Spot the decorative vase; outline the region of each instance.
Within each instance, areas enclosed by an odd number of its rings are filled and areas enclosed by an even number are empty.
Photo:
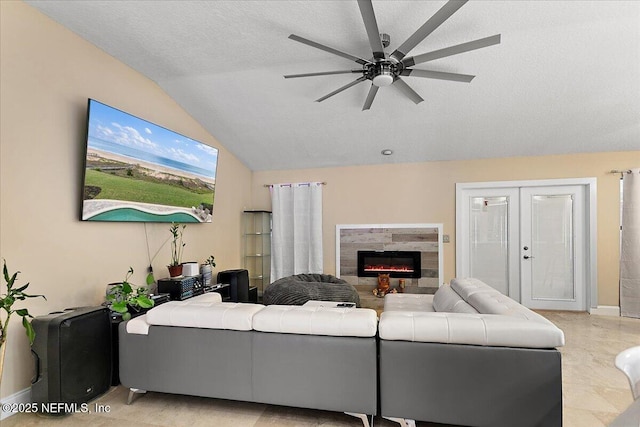
[[[174,265],[168,266],[169,272],[169,274],[171,278],[176,277],[178,277],[182,275],[183,266],[181,264],[179,265]]]
[[[207,264],[203,264],[201,266],[200,272],[202,275],[203,286],[210,286],[212,281],[212,269],[211,265]]]

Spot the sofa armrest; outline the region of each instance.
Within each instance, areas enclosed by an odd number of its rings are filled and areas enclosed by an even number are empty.
[[[503,315],[432,312],[412,312],[393,311],[382,313],[379,324],[379,334],[381,339],[390,340],[454,344],[527,348],[551,348],[564,346],[564,335],[562,331],[550,322],[538,322],[516,317]]]

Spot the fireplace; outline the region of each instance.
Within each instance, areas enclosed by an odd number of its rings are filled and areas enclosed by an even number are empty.
[[[394,278],[421,278],[421,251],[357,251],[357,273],[358,277],[376,277],[381,273],[387,273]]]

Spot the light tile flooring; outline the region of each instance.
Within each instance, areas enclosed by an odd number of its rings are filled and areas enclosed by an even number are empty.
[[[44,417],[31,414],[17,414],[0,422],[3,427],[60,426],[90,426],[94,427],[132,425],[143,427],[174,426],[258,427],[323,426],[362,426],[361,421],[341,413],[281,407],[269,405],[153,393],[140,397],[131,405],[126,405],[127,391],[122,387],[114,387],[109,392],[90,404],[91,409],[96,404],[108,406],[111,412],[99,414],[95,413],[77,414],[56,418]],[[566,346],[562,348],[564,421],[564,427],[597,427],[606,426],[633,401],[625,376],[613,366],[615,356],[625,348],[640,344],[640,320],[614,317],[592,316],[585,313],[551,312],[540,312],[565,331]],[[399,425],[376,417],[375,426],[390,427]],[[417,422],[418,427],[436,426],[430,423]]]

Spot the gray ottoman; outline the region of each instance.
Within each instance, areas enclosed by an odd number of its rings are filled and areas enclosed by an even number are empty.
[[[331,275],[321,274],[300,274],[282,278],[272,283],[264,290],[263,297],[263,305],[302,305],[308,301],[312,300],[327,301],[339,301],[356,303],[356,307],[360,307],[360,299],[356,289],[351,285],[343,280]]]

